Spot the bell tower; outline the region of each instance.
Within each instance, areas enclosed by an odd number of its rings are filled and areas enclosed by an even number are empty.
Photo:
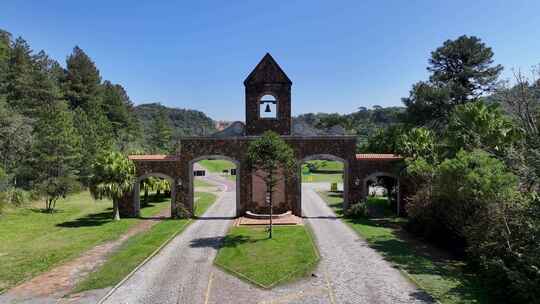
[[[282,135],[291,135],[291,90],[292,82],[269,53],[267,53],[248,76],[244,82],[245,87],[246,109],[246,135],[260,135],[264,132],[270,130]]]

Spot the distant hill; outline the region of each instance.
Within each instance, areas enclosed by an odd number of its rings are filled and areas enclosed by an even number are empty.
[[[140,121],[145,131],[146,131],[150,128],[151,124],[158,115],[160,108],[164,110],[170,120],[171,126],[173,129],[173,140],[175,140],[182,136],[195,136],[208,135],[216,132],[215,123],[213,120],[204,113],[200,111],[187,109],[170,108],[157,103],[150,103],[146,104],[137,105],[134,109],[135,114]]]

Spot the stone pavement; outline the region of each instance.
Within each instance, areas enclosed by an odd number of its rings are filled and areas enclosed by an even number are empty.
[[[431,303],[430,297],[420,291],[360,238],[345,224],[338,219],[315,192],[318,185],[303,184],[303,204],[306,221],[313,229],[322,258],[320,263],[311,276],[295,283],[276,287],[271,290],[263,290],[225,273],[213,266],[213,262],[221,241],[232,221],[234,213],[235,199],[234,192],[226,192],[203,216],[184,231],[150,261],[142,267],[107,299],[104,303],[184,303],[188,304],[209,303],[377,303]]]

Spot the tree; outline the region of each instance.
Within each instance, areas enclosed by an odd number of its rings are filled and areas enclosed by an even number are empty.
[[[77,46],[73,49],[73,53],[67,58],[67,68],[65,78],[63,82],[65,96],[69,102],[72,109],[75,109],[81,107],[86,111],[100,106],[100,88],[101,78],[99,72],[94,63],[86,53],[80,48]]]
[[[428,82],[420,82],[414,85],[409,97],[402,100],[407,107],[407,116],[410,122],[419,125],[429,125],[433,123],[440,129],[445,125],[449,115],[455,106],[477,100],[486,94],[494,91],[497,85],[497,79],[503,68],[501,65],[493,65],[493,51],[477,37],[464,35],[454,40],[448,40],[431,54],[430,64],[427,69],[432,73]]]
[[[264,181],[266,185],[266,198],[270,211],[269,238],[272,238],[272,226],[273,204],[272,195],[275,187],[280,180],[293,172],[296,167],[294,152],[291,147],[274,132],[270,131],[266,131],[263,135],[249,144],[247,154],[248,160],[252,169],[261,172],[260,176]]]
[[[78,150],[79,152],[80,139],[74,129],[72,113],[68,111],[68,105],[63,101],[51,101],[42,108],[40,117],[36,123],[35,136],[36,140],[33,147],[33,157],[31,162],[36,178],[35,182],[40,195],[44,197],[46,205],[45,210],[49,212],[53,212],[57,201],[60,197],[64,197],[76,187],[76,172],[75,167],[79,157]]]
[[[90,180],[90,192],[95,199],[110,198],[113,202],[113,220],[120,220],[119,207],[119,201],[127,192],[131,191],[136,178],[135,177],[135,164],[124,155],[118,152],[102,152],[97,158],[93,166],[93,174]]]
[[[170,152],[171,148],[171,142],[172,130],[169,119],[164,109],[160,108],[157,116],[155,116],[151,126],[150,135],[150,143],[155,153],[166,153]]]
[[[445,136],[451,154],[456,154],[461,148],[470,151],[477,149],[481,149],[491,153],[500,157],[506,156],[508,151],[514,144],[519,142],[521,135],[510,119],[503,114],[497,104],[486,105],[484,102],[478,102],[470,103],[457,106],[451,116],[447,131]]]
[[[0,165],[6,170],[8,174],[15,174],[23,160],[27,159],[29,157],[29,153],[33,139],[32,128],[29,119],[12,110],[0,97]]]

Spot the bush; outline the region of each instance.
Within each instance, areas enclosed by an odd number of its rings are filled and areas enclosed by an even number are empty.
[[[332,182],[331,185],[331,187],[330,191],[333,192],[337,192],[338,190],[338,186],[336,182]]]
[[[347,210],[345,214],[347,216],[353,218],[366,218],[370,215],[368,215],[368,210],[367,205],[365,201],[361,201],[363,202],[356,203],[351,205]]]
[[[25,191],[21,189],[17,188],[9,188],[7,192],[7,202],[11,205],[17,207],[18,207],[22,206],[28,202],[28,193]]]

